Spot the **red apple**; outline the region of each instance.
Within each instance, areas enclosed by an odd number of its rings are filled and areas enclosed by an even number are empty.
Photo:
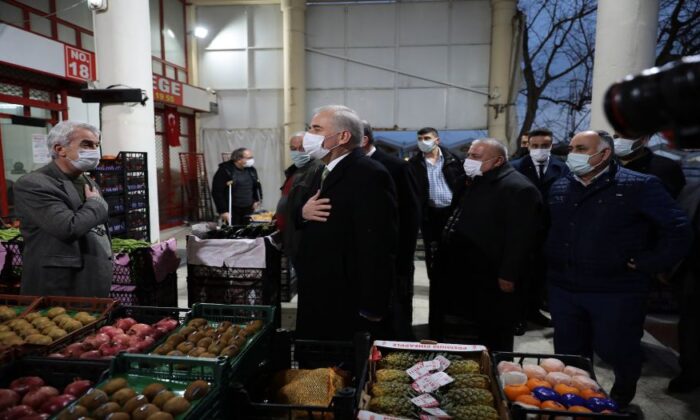
[[[59,391],[55,388],[50,386],[43,386],[28,392],[22,399],[22,404],[27,405],[35,409],[41,406],[48,398],[59,395]]]
[[[21,397],[19,393],[10,389],[0,389],[0,412],[19,404]]]
[[[152,346],[155,341],[154,337],[146,336],[141,341],[137,343],[135,347],[140,351],[138,352],[145,352],[148,348]]]
[[[127,334],[131,335],[135,335],[139,337],[144,337],[148,335],[152,335],[154,330],[150,325],[144,324],[136,324],[131,327],[127,333]]]
[[[72,395],[76,397],[80,397],[92,386],[92,382],[88,380],[83,380],[78,378],[66,386],[63,393]]]
[[[83,347],[83,343],[73,343],[69,345],[63,350],[63,353],[66,357],[71,358],[77,358],[81,356],[85,351]]]
[[[176,328],[178,324],[178,321],[174,319],[170,318],[164,318],[157,322],[154,326],[155,327],[162,327],[166,329],[168,331],[170,331]]]
[[[108,335],[111,338],[119,334],[124,334],[124,330],[117,328],[113,326],[105,326],[99,329],[98,331],[99,333],[103,333]]]
[[[133,325],[137,324],[137,321],[132,318],[121,318],[116,320],[116,321],[113,325],[114,327],[119,328],[125,331],[128,331]]]
[[[1,413],[0,414],[0,420],[16,420],[21,418],[30,416],[36,414],[34,410],[30,406],[24,405],[17,405]]]
[[[38,388],[44,385],[43,379],[37,376],[27,376],[16,379],[10,383],[10,389],[16,392],[21,395],[23,395],[30,391]]]
[[[111,339],[111,337],[105,333],[99,333],[90,336],[83,341],[85,349],[85,345],[89,345],[91,349],[97,349],[102,345],[109,342]]]
[[[48,399],[45,403],[41,405],[40,411],[51,415],[55,414],[76,399],[76,397],[72,395],[68,394],[64,394],[59,396],[54,396]]]

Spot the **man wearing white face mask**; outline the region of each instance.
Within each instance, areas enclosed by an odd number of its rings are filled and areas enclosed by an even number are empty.
[[[446,148],[440,145],[440,139],[436,129],[429,127],[424,127],[417,132],[417,146],[420,152],[415,155],[409,160],[418,188],[417,193],[422,215],[421,230],[424,246],[427,273],[430,281],[429,298],[429,324],[431,331],[431,336],[436,336],[441,326],[437,321],[441,316],[442,303],[437,300],[436,287],[434,283],[436,264],[434,257],[441,234],[450,213],[450,205],[452,201],[453,193],[458,187],[459,181],[464,175],[461,160]]]
[[[557,354],[574,354],[592,358],[594,353],[613,366],[616,379],[610,395],[621,407],[627,406],[634,398],[642,364],[641,340],[651,278],[675,266],[688,252],[692,237],[687,218],[657,178],[622,168],[613,158],[614,149],[612,136],[603,131],[588,131],[576,134],[571,141],[567,164],[573,173],[556,181],[550,190],[549,203],[551,225],[545,248],[548,266],[549,307],[554,328],[554,347]]]
[[[521,174],[514,170],[507,160],[507,151],[505,145],[494,139],[483,139],[472,142],[464,166],[466,178],[455,192],[451,215],[445,227],[439,249],[438,260],[440,270],[439,285],[445,313],[467,321],[462,325],[474,325],[479,341],[493,351],[513,351],[514,324],[520,313],[518,299],[522,296],[517,292],[530,269],[538,234],[541,224],[542,202],[538,190]],[[469,296],[469,305],[464,304],[465,296]]]
[[[294,223],[290,223],[293,209],[298,209],[302,207],[319,169],[323,166],[321,162],[310,157],[303,147],[303,139],[305,132],[298,132],[290,139],[289,146],[292,163],[285,171],[286,179],[281,188],[281,195],[277,207],[275,218],[278,230],[282,233],[283,241],[283,251],[293,264],[297,253],[301,233],[301,230],[297,229]]]
[[[318,339],[349,340],[358,331],[369,331],[373,338],[387,338],[389,327],[389,305],[394,281],[396,248],[398,243],[398,212],[395,188],[390,175],[382,165],[366,157],[360,146],[363,135],[363,125],[355,112],[344,106],[336,105],[323,107],[315,111],[309,130],[304,137],[303,148],[313,157],[322,161],[325,165],[299,215],[293,218],[302,231],[296,263],[298,278],[298,304],[296,331],[298,337]]]
[[[102,197],[95,183],[83,173],[97,167],[100,158],[99,147],[99,130],[91,125],[73,121],[63,121],[52,128],[47,137],[47,145],[53,160],[45,166],[20,178],[15,185],[15,204],[24,243],[21,294],[44,295],[107,297],[110,291],[113,267],[110,240],[106,224],[108,220],[108,206]]]
[[[666,157],[654,153],[647,147],[650,137],[646,136],[636,139],[629,139],[622,137],[618,132],[614,136],[615,154],[624,168],[638,172],[658,177],[672,196],[673,198],[677,198],[686,183],[686,180],[680,164]]]
[[[257,171],[254,166],[254,159],[252,151],[246,148],[240,148],[233,151],[230,160],[220,164],[214,176],[212,184],[212,197],[221,220],[232,225],[246,224],[246,217],[259,207],[262,200],[262,190]]]

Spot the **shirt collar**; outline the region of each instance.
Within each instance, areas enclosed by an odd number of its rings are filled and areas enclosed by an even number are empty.
[[[551,158],[551,156],[547,158],[547,160],[546,161],[541,163],[541,162],[536,161],[531,155],[530,158],[536,168],[539,165],[544,165],[545,168],[547,168],[550,160]]]
[[[350,154],[351,153],[347,153],[334,159],[325,166],[327,167],[329,172],[333,170],[337,165],[340,161]]]
[[[434,164],[424,155],[424,159],[426,163],[431,165],[435,166],[442,162],[443,160],[443,155],[439,146],[436,146],[438,150],[438,156]]]
[[[366,154],[368,157],[371,157],[376,151],[377,150],[375,146],[371,146],[371,147],[370,151]]]

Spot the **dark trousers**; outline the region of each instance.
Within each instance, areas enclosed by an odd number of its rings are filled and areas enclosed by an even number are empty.
[[[529,317],[538,313],[539,309],[543,307],[546,291],[546,261],[543,255],[538,252],[533,261],[532,268],[527,276],[524,277],[522,287],[515,292],[521,297],[520,302],[520,316],[522,321],[526,321]]]
[[[392,320],[393,338],[396,340],[411,341],[415,340],[412,328],[413,304],[413,294],[414,268],[412,262],[407,274],[397,274],[397,284],[392,295]]]
[[[442,319],[444,314],[441,308],[443,302],[439,300],[440,293],[437,279],[438,275],[438,271],[436,265],[436,256],[438,245],[441,239],[442,232],[449,217],[451,212],[449,207],[441,208],[428,207],[426,216],[423,221],[421,228],[424,244],[426,268],[429,281],[429,324],[431,335],[437,337],[437,332],[441,327]]]
[[[636,390],[636,384],[640,376],[643,358],[641,344],[648,294],[642,292],[636,293],[604,293],[572,292],[550,284],[548,288],[549,296],[549,306],[554,328],[554,345],[556,354],[574,354],[592,358],[594,352],[613,367],[616,380],[611,392],[612,398],[622,405],[628,404],[634,397]]]
[[[675,287],[675,291],[679,304],[680,314],[678,326],[679,354],[679,361],[682,375],[694,378],[700,378],[700,360],[698,357],[700,354],[700,304],[700,286],[698,283],[699,276],[695,276],[696,272],[692,272],[685,275],[681,283]]]
[[[231,225],[243,225],[248,224],[248,218],[246,217],[253,213],[253,206],[248,206],[242,207],[232,206],[232,210],[230,215],[231,217]]]

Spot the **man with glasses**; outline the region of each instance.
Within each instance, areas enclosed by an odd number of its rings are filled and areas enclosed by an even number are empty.
[[[108,297],[110,291],[113,267],[110,239],[107,233],[108,205],[102,197],[97,186],[85,173],[96,168],[100,160],[99,144],[100,131],[92,125],[73,121],[63,121],[52,128],[47,137],[47,144],[52,160],[49,164],[20,178],[15,185],[15,197],[16,209],[24,242],[21,294],[44,296],[48,295],[69,296]]]

